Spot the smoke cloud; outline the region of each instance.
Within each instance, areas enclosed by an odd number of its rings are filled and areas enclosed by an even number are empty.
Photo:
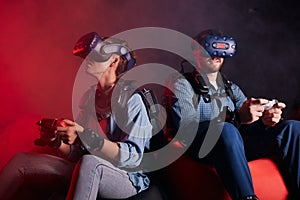
[[[286,112],[287,117],[292,111],[292,107],[299,88],[299,69],[297,58],[299,51],[299,38],[298,34],[299,26],[299,15],[292,1],[285,1],[285,4],[280,4],[281,1],[253,1],[245,2],[225,0],[214,0],[206,1],[190,0],[166,1],[156,0],[148,1],[130,0],[126,1],[118,0],[107,0],[71,1],[47,0],[43,1],[33,0],[14,0],[10,1],[1,1],[0,14],[1,29],[0,34],[0,62],[1,66],[0,81],[1,92],[0,105],[0,126],[1,150],[6,149],[6,154],[1,156],[3,165],[15,152],[28,149],[33,145],[32,138],[38,136],[38,131],[24,124],[25,121],[35,128],[34,122],[41,117],[59,117],[72,118],[72,88],[77,71],[81,63],[80,58],[74,57],[71,52],[75,41],[82,35],[89,32],[95,31],[104,36],[110,36],[129,29],[141,27],[163,27],[179,31],[192,37],[202,30],[209,28],[221,29],[226,34],[235,37],[238,42],[238,51],[235,57],[226,61],[223,71],[230,79],[239,84],[247,95],[257,97],[276,98],[288,104]],[[179,68],[178,58],[163,52],[150,50],[138,53],[138,64],[153,62],[166,64],[175,68]],[[22,141],[22,148],[18,148],[9,141]]]

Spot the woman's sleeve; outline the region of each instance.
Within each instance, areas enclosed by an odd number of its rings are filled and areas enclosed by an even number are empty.
[[[127,134],[126,140],[118,142],[118,144],[120,149],[119,154],[119,158],[117,166],[130,168],[137,167],[140,163],[142,159],[144,150],[149,145],[150,139],[152,136],[152,126],[149,119],[146,108],[143,102],[142,97],[138,94],[134,94],[129,100],[127,104],[127,108],[115,114],[119,115],[117,118],[119,127],[123,132]]]

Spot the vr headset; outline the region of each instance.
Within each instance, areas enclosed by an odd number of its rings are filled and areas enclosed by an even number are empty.
[[[114,53],[123,56],[127,59],[128,62],[127,67],[127,71],[135,65],[135,60],[131,57],[129,48],[121,44],[115,43],[110,43],[104,39],[99,36],[96,32],[92,32],[83,36],[76,42],[75,47],[74,47],[72,52],[73,54],[82,58],[86,58],[88,56],[94,60],[98,62],[103,62],[108,60]]]
[[[235,55],[236,51],[236,43],[235,39],[229,36],[219,36],[209,35],[204,38],[204,47],[208,54],[212,57],[231,57]]]

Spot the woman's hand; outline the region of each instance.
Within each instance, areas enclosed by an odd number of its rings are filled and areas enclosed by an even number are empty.
[[[58,132],[56,133],[60,135],[62,140],[65,144],[69,144],[70,145],[74,143],[77,137],[77,132],[83,132],[84,130],[84,128],[75,122],[67,119],[62,120],[66,123],[66,126],[58,126],[57,129]]]

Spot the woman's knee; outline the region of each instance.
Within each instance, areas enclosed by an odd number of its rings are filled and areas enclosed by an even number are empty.
[[[80,165],[80,169],[83,170],[88,171],[92,171],[99,170],[103,166],[107,165],[108,161],[105,160],[101,158],[94,155],[88,154],[89,155],[84,155],[81,160]]]
[[[87,163],[89,163],[89,165],[99,165],[97,164],[101,163],[105,161],[101,158],[91,154],[86,154],[88,155],[84,155],[81,160],[81,162],[82,164]]]

